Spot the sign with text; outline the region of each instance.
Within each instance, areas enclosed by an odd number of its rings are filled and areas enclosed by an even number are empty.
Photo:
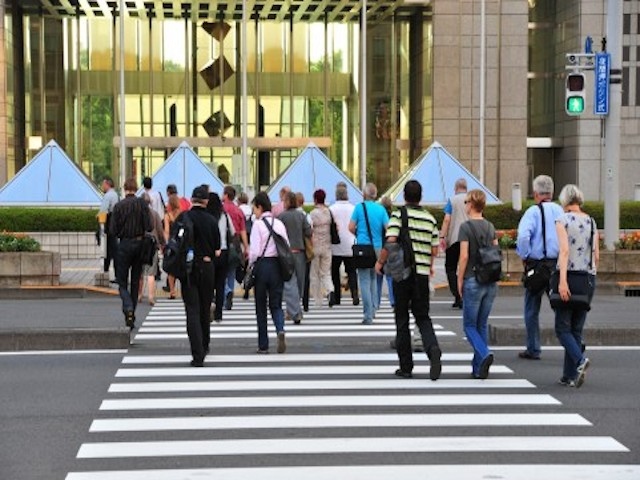
[[[599,115],[609,115],[609,91],[610,69],[611,58],[610,54],[601,52],[596,54],[595,69],[595,84],[594,107],[594,114]]]

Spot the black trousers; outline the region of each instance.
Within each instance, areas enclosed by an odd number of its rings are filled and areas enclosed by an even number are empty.
[[[429,355],[432,345],[437,347],[438,343],[429,314],[430,307],[429,276],[412,274],[409,278],[401,282],[393,282],[395,301],[396,347],[401,371],[411,372],[414,365],[413,360],[410,329],[410,322],[409,309],[412,312],[421,335],[425,351]]]
[[[104,258],[103,271],[108,272],[112,259],[114,264],[114,270],[116,263],[117,257],[118,241],[117,237],[114,236],[107,233],[106,236],[106,257]]]
[[[341,256],[332,256],[332,263],[331,268],[332,280],[334,287],[334,300],[336,304],[341,304],[341,298],[340,265],[344,264],[345,269],[348,279],[348,284],[352,299],[358,299],[358,292],[357,273],[353,261],[353,257]]]
[[[307,262],[305,269],[305,279],[303,292],[302,296],[302,300],[303,308],[305,312],[309,310],[309,301],[310,279],[310,268],[311,262]]]
[[[138,297],[139,287],[142,271],[142,260],[141,256],[142,244],[142,240],[132,239],[121,239],[118,245],[115,266],[116,279],[119,287],[119,294],[122,301],[122,308],[125,313],[129,311],[135,312]]]
[[[182,296],[186,312],[187,331],[193,359],[197,362],[203,361],[210,342],[210,330],[209,315],[213,294],[215,272],[213,261],[206,262],[196,257],[189,279],[181,280]]]
[[[456,242],[447,248],[445,252],[445,267],[449,288],[457,303],[462,302],[458,290],[458,279],[457,272],[460,250],[460,243]]]

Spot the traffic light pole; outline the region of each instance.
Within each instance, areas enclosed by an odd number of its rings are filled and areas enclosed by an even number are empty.
[[[620,154],[620,129],[622,86],[620,81],[613,80],[610,85],[610,108],[609,115],[605,118],[604,201],[604,237],[606,248],[610,250],[614,249],[615,242],[619,240],[619,176]],[[622,65],[622,0],[608,0],[607,5],[607,50],[611,55],[611,70],[618,78]]]

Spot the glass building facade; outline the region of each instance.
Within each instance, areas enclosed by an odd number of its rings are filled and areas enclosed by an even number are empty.
[[[367,179],[386,189],[421,151],[417,146],[431,142],[431,12],[429,6],[390,1],[370,1],[364,37],[360,1],[297,2],[248,2],[252,7],[246,27],[247,115],[248,136],[275,140],[263,150],[249,148],[249,184],[257,188],[268,184],[295,159],[304,146],[281,146],[284,138],[320,139],[328,156],[358,184],[363,154],[366,150]],[[157,171],[170,152],[169,139],[203,139],[194,149],[224,182],[240,183],[237,175],[240,151],[236,143],[225,147],[223,139],[239,139],[242,134],[242,2],[125,2],[124,35],[125,135],[127,141],[125,173],[139,178]],[[10,179],[41,146],[54,138],[96,183],[106,173],[118,179],[120,162],[118,145],[120,114],[120,14],[117,1],[26,0],[4,3],[4,52],[8,95],[5,102],[7,121],[6,170]],[[365,122],[366,149],[362,148],[361,122]],[[366,103],[366,118],[361,120],[362,100]],[[418,142],[401,142],[411,137]]]

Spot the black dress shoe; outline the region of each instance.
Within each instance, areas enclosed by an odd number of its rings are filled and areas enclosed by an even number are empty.
[[[190,365],[193,367],[203,367],[204,365],[203,361],[196,361],[194,358],[192,361],[191,359]]]
[[[130,328],[131,329],[133,329],[135,325],[135,315],[133,311],[129,311],[125,312],[125,320],[126,326]]]
[[[397,369],[395,372],[395,376],[403,378],[412,378],[412,372],[407,372],[400,369]]]

